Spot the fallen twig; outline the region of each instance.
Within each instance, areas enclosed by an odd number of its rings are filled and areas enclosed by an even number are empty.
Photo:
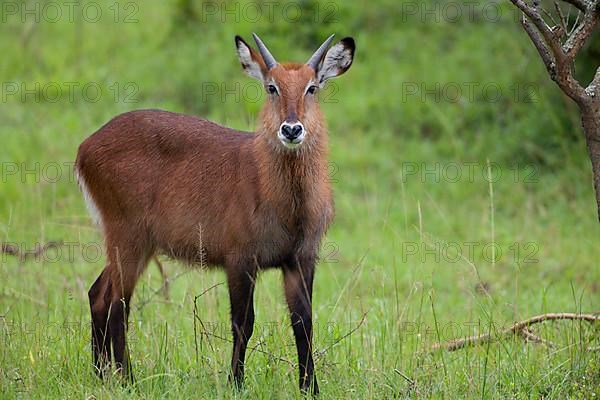
[[[556,346],[551,342],[543,339],[533,334],[528,328],[535,324],[545,321],[556,320],[578,320],[592,323],[596,323],[600,321],[599,313],[589,314],[561,313],[549,313],[536,316],[523,321],[518,322],[507,328],[503,329],[496,333],[488,333],[457,339],[442,343],[435,343],[429,350],[430,353],[440,350],[455,351],[466,347],[480,345],[500,338],[505,336],[518,335],[522,337],[526,340],[529,340],[547,345],[551,347]]]

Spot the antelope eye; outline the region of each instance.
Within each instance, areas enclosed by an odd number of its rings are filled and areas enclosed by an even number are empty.
[[[277,88],[273,85],[268,85],[267,89],[268,93],[273,94],[277,94]]]
[[[317,88],[317,86],[313,85],[311,86],[307,89],[307,93],[310,94],[314,94],[316,92]]]

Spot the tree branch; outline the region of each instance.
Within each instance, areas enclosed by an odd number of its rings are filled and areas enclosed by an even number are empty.
[[[572,72],[572,66],[574,58],[583,45],[598,21],[598,13],[591,11],[584,7],[587,11],[584,16],[584,22],[578,25],[576,29],[569,35],[564,47],[561,43],[561,38],[567,34],[563,26],[556,26],[554,30],[547,25],[540,13],[539,0],[534,0],[531,6],[523,0],[509,0],[524,13],[522,24],[541,57],[550,75],[551,79],[555,81],[562,91],[579,104],[581,104],[587,100],[586,90],[574,78]],[[558,14],[563,25],[561,13]],[[555,8],[559,9],[556,3]]]
[[[513,4],[519,8],[536,27],[543,37],[545,42],[552,50],[557,64],[562,64],[565,58],[565,55],[561,46],[557,40],[551,28],[546,23],[539,12],[539,0],[534,0],[532,8],[522,0],[510,0]]]
[[[430,353],[440,350],[455,351],[466,347],[484,344],[490,341],[499,339],[505,336],[518,335],[526,339],[546,344],[553,347],[553,343],[540,338],[530,332],[529,327],[535,324],[550,320],[579,320],[594,323],[600,322],[600,316],[593,314],[557,313],[550,313],[532,317],[526,320],[518,322],[507,328],[503,329],[496,334],[488,333],[466,337],[466,338],[457,339],[444,343],[435,343],[429,350]]]
[[[568,38],[563,47],[566,57],[569,61],[573,61],[575,57],[584,45],[600,21],[600,12],[590,10],[584,14],[583,21],[577,26],[572,34]]]
[[[540,0],[533,0],[529,3],[525,0],[509,0],[524,13],[521,24],[536,48],[550,76],[564,93],[577,103],[581,112],[582,125],[586,140],[594,178],[594,187],[599,220],[600,218],[600,67],[596,72],[595,76],[585,89],[574,77],[574,65],[575,59],[589,38],[600,23],[600,0],[562,0],[578,8],[577,17],[570,30],[568,30],[571,7],[568,8],[568,13],[565,17],[558,3],[554,2],[555,10],[560,19],[560,24],[552,28],[548,27],[540,12]],[[554,21],[553,17],[543,9],[542,11]]]
[[[533,43],[541,57],[552,80],[554,80],[556,76],[556,64],[553,57],[545,43],[543,38],[540,33],[530,22],[524,14],[521,21],[521,24]]]
[[[566,18],[565,17],[559,4],[556,0],[554,4],[556,12],[557,13],[560,20],[561,26],[564,31],[565,35],[568,31],[568,19]]]

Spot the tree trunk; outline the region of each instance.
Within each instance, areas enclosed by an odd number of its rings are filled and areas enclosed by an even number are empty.
[[[595,195],[598,211],[597,215],[600,222],[600,97],[596,96],[586,103],[580,105],[582,116],[582,124],[585,136],[589,154],[592,166]]]

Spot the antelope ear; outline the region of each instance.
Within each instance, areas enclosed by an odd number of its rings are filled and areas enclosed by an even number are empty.
[[[352,37],[346,37],[329,49],[320,64],[317,70],[317,74],[319,85],[323,86],[328,79],[341,75],[347,71],[352,64],[355,50],[355,43]]]
[[[262,57],[239,36],[236,35],[235,40],[239,60],[246,74],[263,82],[268,71]]]

